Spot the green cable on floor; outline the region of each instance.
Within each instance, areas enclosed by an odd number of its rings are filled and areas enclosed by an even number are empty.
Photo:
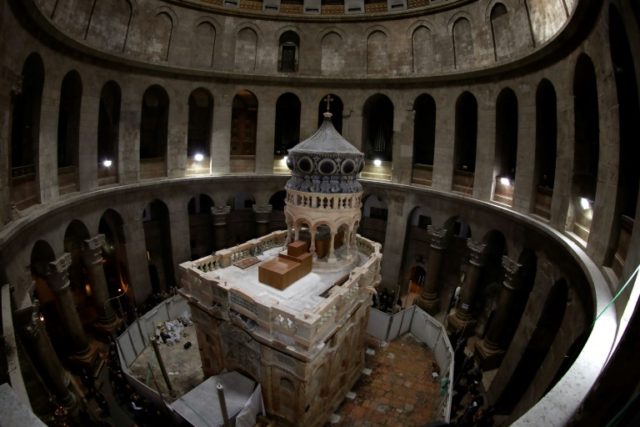
[[[595,323],[604,313],[617,299],[637,275],[640,270],[640,265],[638,265],[635,270],[630,276],[627,280],[625,284],[620,288],[616,294],[605,306],[601,311],[595,318],[592,325],[592,327]]]

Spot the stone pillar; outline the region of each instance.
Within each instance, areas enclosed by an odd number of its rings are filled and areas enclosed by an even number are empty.
[[[491,323],[484,339],[480,341],[476,342],[476,351],[475,353],[480,365],[484,370],[488,370],[496,368],[502,359],[514,331],[513,324],[516,320],[518,305],[515,304],[519,288],[522,283],[520,275],[522,265],[503,255],[502,262],[505,276],[502,285],[496,309]],[[512,332],[508,332],[511,328]]]
[[[495,182],[495,156],[496,122],[496,108],[495,97],[485,91],[484,93],[477,93],[478,106],[477,125],[476,156],[476,160],[474,174],[473,197],[482,200],[490,200],[492,195]]]
[[[130,183],[138,181],[139,177],[140,153],[140,128],[142,97],[143,95],[133,83],[124,83],[122,89],[122,96],[119,127],[118,154],[117,166],[118,170],[118,181],[121,183]]]
[[[448,242],[447,229],[438,226],[428,225],[428,231],[430,238],[430,245],[425,284],[421,294],[416,301],[416,305],[433,315],[437,314],[440,310],[440,294],[439,296],[440,286],[439,277],[445,250]]]
[[[95,350],[91,348],[75,306],[70,288],[70,283],[68,273],[68,269],[72,263],[72,259],[70,253],[64,253],[61,257],[54,261],[49,263],[49,270],[46,278],[47,282],[56,294],[58,312],[68,334],[71,339],[74,355],[72,358],[82,363],[90,364],[93,360],[95,354]]]
[[[169,109],[170,109],[168,121],[167,142],[167,155],[166,159],[167,167],[167,176],[171,178],[184,176],[187,164],[187,142],[189,113],[188,102],[171,102]]]
[[[78,187],[80,191],[87,191],[97,187],[98,155],[97,150],[100,95],[97,89],[92,85],[86,85],[82,95],[80,116],[79,137],[78,152]]]
[[[48,74],[45,80],[43,89],[40,116],[40,131],[37,149],[36,179],[40,195],[40,202],[44,204],[59,197],[58,180],[57,153],[57,139],[59,107],[61,79],[54,75]]]
[[[262,104],[258,111],[257,126],[256,145],[255,172],[262,174],[269,174],[273,173],[274,155],[275,112],[275,108],[269,106],[276,104],[275,100],[261,100]]]
[[[88,271],[92,290],[93,297],[97,307],[98,317],[98,321],[100,328],[112,332],[118,324],[118,320],[114,311],[108,302],[109,298],[109,292],[104,273],[103,265],[102,249],[105,243],[105,237],[102,233],[84,241],[84,246],[82,254],[84,263]]]
[[[466,334],[470,334],[473,331],[468,327],[473,325],[475,322],[473,318],[473,303],[476,296],[479,281],[486,256],[486,244],[475,241],[469,238],[467,241],[467,245],[470,251],[469,265],[461,291],[460,301],[452,313],[448,315],[448,329],[452,332],[457,332],[465,330]]]
[[[53,347],[40,316],[39,308],[39,304],[37,301],[32,310],[30,318],[24,328],[24,335],[26,344],[30,351],[29,353],[35,366],[42,378],[45,386],[55,397],[58,404],[71,411],[77,406],[76,396],[72,392],[70,388],[70,378],[67,372],[63,367]]]
[[[214,240],[215,250],[224,249],[227,245],[227,234],[226,230],[227,224],[227,217],[231,209],[229,205],[221,207],[212,207],[211,210],[214,232]]]
[[[437,113],[437,123],[435,133],[435,139],[432,183],[432,187],[440,190],[449,191],[452,189],[453,181],[455,137],[455,100],[448,96],[442,96],[438,97],[434,95],[435,102],[438,107]]]
[[[252,207],[256,224],[256,236],[261,237],[268,234],[268,226],[270,215],[272,211],[272,205],[269,204],[265,205],[260,205],[254,204]]]
[[[215,116],[212,126],[212,132],[210,152],[211,157],[212,173],[217,175],[222,174],[229,173],[230,167],[231,122],[232,118],[232,103],[234,95],[226,91],[222,93],[216,93],[214,100],[214,111]]]
[[[336,258],[334,254],[334,247],[335,237],[336,233],[332,230],[331,229],[330,236],[330,240],[328,258],[327,257],[328,262],[335,262]]]

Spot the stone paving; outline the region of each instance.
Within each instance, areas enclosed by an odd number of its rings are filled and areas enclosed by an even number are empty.
[[[396,426],[400,427],[423,426],[437,419],[437,411],[441,398],[439,394],[439,382],[432,379],[432,368],[433,356],[430,350],[409,333],[385,346],[375,348],[375,356],[366,355],[366,367],[371,369],[371,375],[362,375],[352,390],[356,395],[352,400],[346,398],[336,413],[341,417],[338,422],[326,426],[353,427]]]

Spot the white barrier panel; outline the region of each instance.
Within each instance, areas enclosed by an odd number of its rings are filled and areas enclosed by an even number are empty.
[[[386,341],[388,328],[389,329],[390,315],[372,307],[370,311],[369,320],[367,326],[367,333],[372,336],[382,341]]]

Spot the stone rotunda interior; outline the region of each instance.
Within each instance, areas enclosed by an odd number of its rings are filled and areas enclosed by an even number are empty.
[[[414,304],[444,323],[455,342],[463,342],[481,370],[485,409],[491,407],[496,425],[544,426],[638,425],[640,311],[636,309],[640,287],[640,227],[634,226],[639,209],[640,151],[640,3],[629,0],[0,0],[0,274],[2,278],[2,383],[9,383],[16,398],[44,421],[66,419],[71,425],[86,425],[76,407],[101,400],[82,397],[84,367],[94,367],[109,358],[108,338],[180,285],[180,264],[288,227],[285,213],[288,151],[313,134],[330,111],[335,129],[365,156],[359,178],[364,191],[357,234],[383,245],[380,293],[392,295],[391,312]],[[103,404],[116,408],[116,397],[106,393]],[[60,408],[75,408],[63,416],[54,412]]]

